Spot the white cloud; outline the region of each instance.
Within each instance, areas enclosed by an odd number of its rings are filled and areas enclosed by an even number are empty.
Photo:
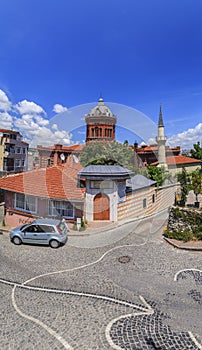
[[[52,127],[53,130],[58,130],[58,125],[57,124],[53,124]]]
[[[63,130],[58,130],[56,123],[54,126],[53,131],[47,127],[49,121],[45,119],[40,116],[25,114],[19,118],[15,118],[14,121],[15,128],[21,131],[24,137],[32,146],[36,146],[37,144],[44,145],[51,145],[57,143],[69,144],[71,140],[71,135],[67,131]]]
[[[174,135],[168,139],[167,144],[171,146],[171,147],[179,145],[182,149],[189,149],[193,147],[193,144],[198,142],[199,140],[201,143],[202,139],[202,123],[199,123],[199,124],[194,127],[196,128],[191,128],[186,131],[184,131],[175,135]]]
[[[38,125],[43,126],[45,126],[49,124],[49,120],[45,119],[38,115],[36,115],[35,118],[38,124]]]
[[[30,101],[24,100],[12,106],[12,104],[9,100],[4,91],[0,90],[0,128],[5,129],[13,129],[20,132],[23,135],[23,139],[28,142],[32,146],[37,146],[38,144],[47,145],[52,145],[56,143],[70,144],[72,135],[65,130],[59,130],[58,125],[54,124],[49,128],[50,121],[45,118],[46,114],[43,108],[35,103]],[[67,111],[67,108],[57,104],[53,107],[56,109],[57,113]],[[12,109],[12,116],[7,112]]]
[[[156,144],[156,139],[154,138],[150,138],[148,141],[148,145]]]
[[[66,144],[70,144],[71,140],[71,136],[68,132],[64,131],[59,131],[53,132],[49,129],[45,127],[43,127],[41,128],[35,132],[35,134],[30,143],[31,146],[34,147],[40,144],[40,145],[49,146],[58,143]]]
[[[13,118],[10,114],[6,112],[2,112],[1,114],[0,112],[0,128],[3,129],[11,129],[13,126]]]
[[[63,106],[60,104],[56,104],[53,106],[53,110],[55,113],[59,113],[64,112],[68,110],[68,108]]]
[[[0,89],[0,110],[5,111],[5,112],[10,110],[11,108],[11,103],[8,98],[4,91]]]
[[[23,115],[24,114],[42,114],[46,115],[46,113],[43,109],[42,107],[31,101],[24,100],[15,105],[15,107],[18,112]]]

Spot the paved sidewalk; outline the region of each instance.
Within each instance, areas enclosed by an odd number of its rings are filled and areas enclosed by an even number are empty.
[[[171,239],[164,237],[164,240],[174,247],[178,249],[188,250],[197,251],[202,251],[202,241],[189,241],[187,242],[179,241],[175,239]]]

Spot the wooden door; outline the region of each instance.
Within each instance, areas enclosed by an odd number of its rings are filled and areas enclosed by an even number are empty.
[[[94,199],[94,220],[110,220],[110,205],[108,196],[102,193],[100,193],[96,195]]]

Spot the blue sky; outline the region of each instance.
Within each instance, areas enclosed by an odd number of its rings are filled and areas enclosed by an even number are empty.
[[[0,21],[0,127],[20,128],[27,139],[37,136],[37,142],[41,141],[39,133],[44,139],[54,142],[58,136],[69,142],[71,129],[65,126],[65,131],[56,125],[51,129],[48,121],[52,119],[57,112],[77,106],[97,101],[101,93],[105,100],[122,105],[128,106],[140,111],[155,123],[157,123],[160,102],[163,104],[163,113],[167,136],[171,145],[178,144],[187,149],[196,141],[202,141],[202,4],[201,0],[78,0],[17,0],[1,0]],[[125,115],[125,127],[128,128],[130,116]],[[78,116],[78,127],[80,124],[80,116]]]

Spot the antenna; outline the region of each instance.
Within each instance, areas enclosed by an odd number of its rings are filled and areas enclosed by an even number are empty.
[[[73,159],[75,163],[78,163],[79,161],[77,156],[73,155]]]

